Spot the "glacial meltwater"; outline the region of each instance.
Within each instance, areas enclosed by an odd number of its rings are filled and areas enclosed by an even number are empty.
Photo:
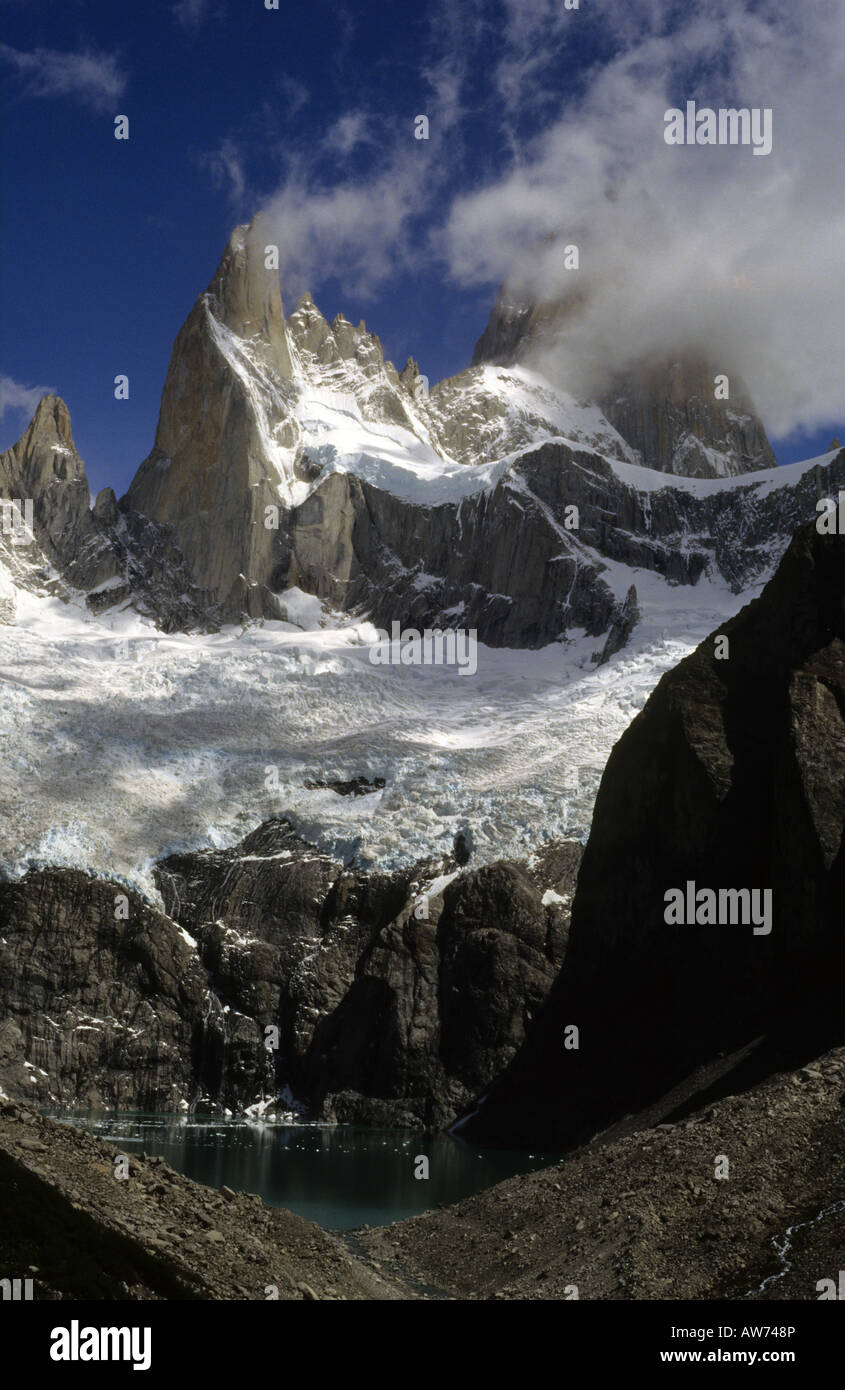
[[[338,1230],[384,1225],[469,1196],[517,1174],[530,1172],[555,1161],[555,1155],[482,1149],[446,1135],[427,1136],[407,1131],[387,1131],[350,1126],[298,1125],[293,1126],[189,1116],[53,1111],[54,1117],[90,1130],[125,1152],[161,1156],[174,1170],[210,1187],[257,1193],[266,1203],[288,1209],[325,1228]],[[429,1178],[414,1176],[425,1169],[419,1160],[427,1158]]]

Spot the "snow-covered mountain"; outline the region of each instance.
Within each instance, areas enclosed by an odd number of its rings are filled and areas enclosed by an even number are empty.
[[[414,361],[397,373],[375,335],[337,315],[331,326],[306,294],[285,321],[276,271],[267,269],[265,236],[259,222],[235,230],[209,288],[198,300],[175,342],[154,446],[125,499],[131,509],[172,526],[197,585],[210,591],[226,617],[286,617],[284,592],[294,587],[316,595],[336,610],[419,626],[471,626],[492,645],[537,646],[580,626],[597,637],[627,620],[621,606],[630,586],[612,583],[608,561],[650,566],[688,583],[713,568],[737,587],[775,564],[796,526],[814,513],[813,485],[802,482],[794,499],[757,505],[770,492],[759,469],[772,455],[754,413],[703,401],[703,363],[672,367],[665,381],[650,370],[637,385],[649,409],[637,415],[645,434],[658,436],[672,456],[657,461],[675,473],[707,473],[733,478],[745,458],[758,483],[750,516],[746,478],[717,500],[669,482],[654,503],[655,476],[596,403],[576,401],[518,360],[508,367],[484,361],[427,391]],[[519,360],[522,344],[537,342],[537,316],[511,324],[505,355]],[[501,332],[489,329],[486,348],[502,347]]]
[[[636,461],[662,472],[698,477],[727,477],[775,466],[776,460],[745,385],[734,370],[725,381],[722,363],[718,367],[700,348],[668,347],[658,358],[643,358],[606,375],[598,397],[601,410],[636,454]],[[586,305],[585,292],[570,293],[558,301],[538,302],[505,285],[497,297],[487,327],[475,347],[473,364],[532,365],[557,378],[572,350],[569,337]]]
[[[845,487],[845,450],[803,463],[724,477],[687,477],[647,467],[598,406],[568,396],[524,364],[479,363],[428,391],[413,361],[398,373],[364,324],[325,320],[308,295],[284,318],[277,273],[265,269],[263,233],[255,225],[237,229],[206,292],[201,295],[175,341],[153,450],[120,503],[108,488],[92,503],[64,402],[46,397],[20,442],[0,457],[0,498],[33,501],[31,536],[0,534],[0,674],[4,687],[0,724],[16,773],[2,788],[3,864],[17,875],[32,861],[109,869],[151,891],[150,864],[168,850],[227,844],[273,813],[286,813],[313,842],[363,863],[395,864],[448,849],[461,826],[471,824],[479,859],[526,853],[544,836],[586,836],[596,787],[610,749],[664,672],[754,596],[773,571],[798,526],[816,516],[816,501]],[[369,658],[377,627],[475,628],[480,643],[477,674],[467,681],[453,667],[375,666]],[[364,775],[386,783],[371,795],[347,799],[314,784]]]
[[[377,336],[337,315],[330,326],[307,294],[284,319],[277,272],[265,268],[265,241],[258,223],[235,231],[207,291],[200,296],[176,340],[165,385],[154,450],[140,468],[126,499],[132,509],[173,526],[197,585],[210,589],[226,615],[284,617],[283,590],[295,584],[330,600],[335,607],[362,609],[392,564],[391,553],[407,548],[399,532],[415,531],[419,516],[409,505],[457,510],[464,499],[488,495],[518,450],[552,437],[623,460],[635,456],[596,406],[577,402],[524,368],[476,367],[428,391],[413,361],[400,374],[384,356]],[[400,506],[393,522],[381,521],[374,535],[355,484],[375,490]],[[416,576],[433,571],[418,537],[410,567]]]
[[[631,579],[615,566],[651,569],[683,584],[706,572],[723,577],[736,591],[771,572],[797,525],[814,515],[815,500],[835,489],[837,471],[759,470],[769,446],[754,414],[732,416],[737,433],[712,452],[726,412],[702,401],[702,363],[649,378],[642,429],[665,440],[673,476],[642,466],[642,453],[616,429],[598,404],[576,400],[520,361],[555,318],[514,309],[501,296],[476,355],[515,359],[510,366],[483,361],[428,390],[413,360],[397,373],[374,334],[338,315],[330,325],[307,294],[286,318],[261,219],[234,231],[216,272],[175,339],[154,445],[119,506],[107,490],[90,510],[84,468],[73,443],[65,404],[45,401],[22,441],[0,459],[3,495],[35,497],[35,535],[51,574],[30,573],[35,586],[59,582],[86,593],[94,608],[129,604],[169,630],[252,618],[287,619],[292,589],[314,595],[333,610],[385,626],[468,627],[491,646],[537,647],[579,628],[595,638],[598,655],[626,640],[637,614]],[[677,474],[685,457],[693,474],[709,448],[726,486],[715,491]],[[12,566],[6,565],[3,605],[9,611]],[[754,469],[734,476],[746,453]]]

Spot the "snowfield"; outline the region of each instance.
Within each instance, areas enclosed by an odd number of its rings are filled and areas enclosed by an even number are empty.
[[[755,594],[733,595],[724,584],[703,580],[695,587],[669,585],[655,574],[625,567],[624,581],[636,583],[643,617],[627,647],[601,669],[590,660],[604,639],[580,635],[538,651],[492,649],[479,644],[477,675],[461,676],[456,668],[371,664],[376,629],[322,612],[318,600],[303,594],[287,595],[289,620],[208,636],[164,635],[129,611],[93,618],[83,607],[18,591],[17,622],[0,628],[0,724],[6,761],[0,794],[0,871],[16,878],[33,865],[63,864],[122,879],[158,902],[151,873],[155,860],[174,850],[229,846],[273,813],[288,816],[304,836],[348,861],[391,868],[450,848],[457,829],[471,828],[477,863],[527,854],[551,837],[587,837],[597,785],[610,750],[664,673]],[[385,778],[384,790],[356,798],[307,788],[305,782],[359,776]]]

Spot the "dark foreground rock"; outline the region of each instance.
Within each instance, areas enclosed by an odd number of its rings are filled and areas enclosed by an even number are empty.
[[[845,1259],[845,1049],[837,1049],[798,1071],[782,1074],[743,1095],[724,1099],[680,1123],[636,1130],[615,1142],[578,1151],[557,1165],[507,1181],[457,1205],[363,1234],[358,1248],[376,1258],[385,1276],[409,1275],[451,1297],[466,1299],[687,1299],[816,1300],[819,1280],[836,1280]],[[788,1271],[773,1242],[796,1222]]]
[[[193,1090],[194,1078],[204,1070],[202,1048],[209,1005],[208,984],[196,952],[175,924],[128,889],[69,869],[49,868],[0,887],[0,1083],[7,1093],[38,1103],[53,1099],[83,1106],[172,1110]]]
[[[841,988],[845,945],[845,538],[819,535],[813,525],[798,532],[776,573],[760,597],[724,627],[728,658],[714,635],[664,678],[611,754],[599,790],[593,824],[578,879],[567,960],[529,1042],[465,1129],[478,1142],[569,1148],[646,1107],[662,1104],[666,1116],[702,1089],[693,1074],[734,1053],[743,1060],[711,1084],[734,1090],[783,1066],[799,1064],[845,1036]],[[700,906],[696,920],[666,920],[666,894],[692,883],[693,891],[758,890],[771,896],[771,913],[757,925],[726,904],[720,921],[710,921]]]
[[[464,1202],[403,1222],[338,1238],[285,1211],[266,1207],[258,1197],[207,1188],[175,1173],[163,1160],[122,1153],[116,1145],[0,1100],[0,1267],[7,1278],[33,1278],[35,1298],[148,1298],[279,1299],[684,1299],[815,1300],[822,1280],[836,1280],[845,1260],[845,1054],[841,1048],[740,1096],[722,1100],[679,1124],[637,1129],[615,1142],[578,1151],[561,1163],[502,1183]],[[776,1250],[789,1226],[794,1227],[788,1268]],[[119,1158],[126,1159],[126,1180],[115,1177]]]
[[[398,1296],[393,1285],[352,1257],[342,1241],[287,1211],[266,1207],[257,1196],[214,1191],[177,1174],[161,1160],[125,1154],[127,1178],[115,1177],[119,1149],[94,1136],[40,1116],[21,1106],[0,1100],[0,1265],[6,1278],[33,1278],[35,1299],[151,1299],[384,1299]]]

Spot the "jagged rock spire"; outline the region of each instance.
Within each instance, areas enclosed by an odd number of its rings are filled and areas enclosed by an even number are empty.
[[[235,228],[207,290],[216,318],[238,337],[258,340],[267,363],[283,378],[291,378],[292,370],[286,335],[278,271],[267,266],[268,247],[273,246],[260,215],[251,222]]]
[[[260,216],[233,232],[206,291],[198,297],[174,344],[163,394],[154,448],[137,473],[127,496],[132,507],[145,515],[175,526],[182,549],[201,587],[209,589],[220,602],[238,609],[256,573],[264,580],[274,567],[276,533],[262,526],[262,505],[278,501],[279,487],[291,484],[298,429],[292,410],[296,391],[277,271],[267,249],[273,242]]]

